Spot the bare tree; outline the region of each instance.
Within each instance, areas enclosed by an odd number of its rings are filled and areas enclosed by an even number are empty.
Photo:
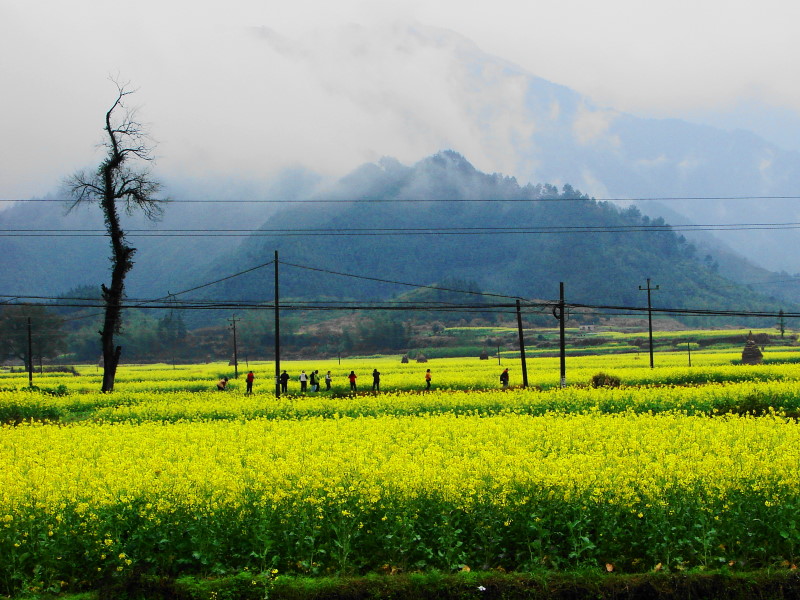
[[[141,123],[135,119],[135,110],[127,107],[125,101],[135,90],[128,89],[128,85],[112,79],[117,89],[117,97],[105,115],[104,140],[102,144],[106,151],[106,156],[94,173],[78,171],[65,182],[74,200],[69,210],[83,203],[97,203],[103,212],[107,233],[110,239],[112,251],[110,258],[112,270],[110,286],[101,285],[105,310],[103,327],[100,331],[104,370],[102,392],[112,392],[122,347],[115,345],[115,334],[120,333],[122,321],[121,307],[124,296],[124,279],[134,264],[132,259],[137,249],[128,244],[120,220],[119,210],[121,205],[129,216],[139,210],[150,220],[157,220],[162,214],[162,200],[155,198],[161,189],[161,184],[153,179],[147,165],[153,160],[152,147],[148,145],[148,137]]]

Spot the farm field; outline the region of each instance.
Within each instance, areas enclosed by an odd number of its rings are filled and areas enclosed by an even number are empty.
[[[99,394],[100,371],[78,365],[77,373],[34,373],[34,390],[27,389],[27,373],[0,372],[0,513],[0,594],[77,591],[135,575],[211,577],[246,572],[265,578],[374,573],[479,570],[550,572],[584,567],[626,573],[797,568],[800,539],[795,517],[800,506],[800,371],[794,348],[770,348],[771,365],[739,366],[740,350],[693,351],[691,368],[682,352],[659,352],[654,370],[645,358],[630,354],[587,356],[568,360],[566,389],[559,388],[559,359],[535,358],[527,361],[531,389],[522,389],[520,360],[439,359],[401,365],[399,356],[281,363],[293,377],[287,397],[273,397],[273,363],[249,363],[256,374],[255,394],[244,394],[244,367],[225,393],[213,390],[218,377],[234,375],[228,364],[121,366],[113,394]],[[298,375],[302,369],[333,372],[332,392],[299,394]],[[600,371],[620,377],[621,387],[592,388],[589,380]],[[500,390],[498,376],[503,367],[511,371],[512,390]],[[370,393],[372,369],[381,371],[381,394]],[[358,394],[349,395],[346,374],[358,373]],[[432,391],[423,391],[426,368],[433,373]]]

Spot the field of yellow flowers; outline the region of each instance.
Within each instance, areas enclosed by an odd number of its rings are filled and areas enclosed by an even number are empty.
[[[0,372],[0,462],[0,595],[27,591],[82,589],[135,572],[167,576],[186,574],[216,575],[243,571],[318,574],[474,569],[531,571],[589,566],[626,572],[702,568],[749,569],[766,566],[794,569],[800,549],[796,515],[800,507],[800,429],[795,419],[800,397],[800,368],[792,364],[747,367],[730,365],[731,356],[718,353],[698,356],[692,369],[681,364],[681,355],[660,357],[664,364],[653,370],[631,357],[584,358],[570,370],[573,386],[558,389],[558,364],[541,358],[528,365],[533,389],[499,390],[499,365],[446,359],[402,366],[397,358],[286,364],[294,377],[288,398],[274,398],[270,364],[256,365],[256,394],[245,396],[241,377],[227,392],[212,391],[217,377],[233,374],[227,365],[122,367],[114,394],[97,393],[99,373],[36,375],[37,390],[28,390],[26,374]],[[300,395],[296,377],[301,369],[332,370],[333,391]],[[620,377],[626,386],[596,390],[584,384],[601,368]],[[362,394],[347,395],[344,382],[351,369],[358,373]],[[369,393],[372,369],[381,371],[381,394]],[[434,373],[432,391],[423,393],[425,368]],[[503,358],[503,363],[519,378],[519,364]]]

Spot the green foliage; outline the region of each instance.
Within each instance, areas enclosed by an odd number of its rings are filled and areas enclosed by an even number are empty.
[[[465,345],[461,346],[420,348],[409,350],[408,355],[410,359],[415,359],[417,356],[422,355],[429,359],[446,358],[469,357],[474,358],[479,357],[484,348],[483,346],[470,346]]]
[[[611,203],[595,201],[566,184],[561,191],[551,185],[520,186],[513,179],[481,173],[455,152],[442,152],[411,167],[385,170],[369,165],[326,192],[326,199],[373,199],[377,202],[342,203],[315,216],[315,226],[344,231],[355,228],[369,231],[390,228],[458,228],[468,231],[489,226],[533,229],[575,227],[579,232],[548,235],[455,235],[351,236],[344,245],[336,236],[314,236],[288,242],[286,237],[257,236],[244,241],[236,255],[211,268],[210,273],[225,271],[230,264],[253,264],[253,257],[271,256],[275,249],[291,257],[291,262],[324,270],[312,273],[290,268],[281,273],[281,295],[294,298],[387,299],[393,297],[480,305],[486,296],[423,289],[407,292],[409,287],[384,281],[411,282],[469,291],[485,291],[529,298],[553,298],[558,292],[558,281],[564,281],[568,301],[641,307],[644,299],[639,287],[647,276],[660,286],[654,305],[687,308],[779,310],[782,306],[725,279],[696,255],[696,249],[681,236],[666,228],[656,232],[643,227],[665,225],[663,219],[650,219],[634,208],[621,209]],[[225,282],[206,292],[208,297],[243,298],[269,297],[273,290],[272,272],[260,269],[245,279]],[[288,209],[273,216],[264,228],[277,231],[294,227],[308,217],[304,210]],[[413,203],[382,202],[402,198],[425,200],[491,198],[493,202]],[[498,315],[472,307],[459,312],[458,318],[494,320]],[[531,322],[544,325],[553,318],[545,312],[529,315]],[[368,279],[353,279],[323,272],[327,270],[365,275]],[[586,234],[582,227],[611,231]],[[403,318],[426,318],[425,312]],[[581,202],[548,202],[563,199]],[[626,227],[625,235],[613,232]],[[706,318],[691,317],[696,323]]]
[[[530,573],[505,573],[501,571],[488,571],[407,573],[338,577],[296,577],[280,575],[264,586],[265,574],[248,572],[210,578],[186,576],[175,579],[144,577],[131,578],[122,583],[103,587],[100,597],[118,600],[135,600],[163,598],[179,598],[183,600],[307,600],[311,598],[334,600],[473,600],[480,598],[499,598],[505,600],[574,600],[578,598],[629,600],[657,597],[663,600],[686,600],[698,598],[717,600],[785,599],[795,597],[800,578],[796,571],[775,569],[734,572],[724,568],[713,570],[687,571],[675,573],[655,572],[645,574],[609,573],[602,564],[589,568],[577,569],[558,573],[536,570]],[[59,600],[97,600],[97,593],[68,594],[60,593]]]
[[[29,344],[28,331],[28,322],[30,318],[31,347],[33,354],[33,359],[54,357],[65,349],[65,334],[62,328],[63,319],[44,306],[25,306],[7,305],[0,308],[0,360],[10,357],[14,357],[27,362]]]
[[[594,375],[591,379],[591,383],[592,387],[596,388],[603,387],[620,387],[620,378],[615,376],[601,372]]]
[[[355,349],[375,351],[380,350],[391,352],[403,349],[407,343],[408,337],[406,329],[402,322],[383,316],[375,316],[370,318],[360,320],[357,327]]]

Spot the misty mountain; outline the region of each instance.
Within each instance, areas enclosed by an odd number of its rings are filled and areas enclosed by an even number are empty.
[[[292,169],[280,174],[265,187],[245,181],[173,181],[164,186],[170,191],[162,219],[152,223],[138,214],[128,215],[122,210],[120,215],[123,227],[137,252],[134,256],[134,267],[125,281],[129,298],[158,297],[190,287],[197,279],[197,272],[205,272],[205,265],[223,253],[231,251],[242,241],[242,235],[229,236],[230,230],[246,229],[267,219],[277,206],[273,202],[308,196],[321,181],[321,177],[303,169]],[[81,286],[99,287],[110,280],[109,257],[111,253],[100,208],[95,205],[81,205],[69,211],[69,204],[54,197],[20,203],[0,212],[0,229],[7,234],[0,237],[0,253],[7,267],[0,270],[0,293],[6,295],[56,295]],[[37,230],[40,235],[31,235],[18,230]]]
[[[303,298],[388,299],[409,290],[399,282],[433,285],[450,280],[472,281],[482,291],[531,298],[556,299],[559,282],[564,281],[570,303],[643,306],[647,300],[639,288],[649,278],[660,287],[655,304],[679,308],[779,310],[779,303],[726,279],[685,238],[669,230],[645,231],[642,225],[664,225],[663,219],[652,220],[634,207],[623,209],[609,202],[597,202],[566,184],[560,190],[551,185],[519,185],[515,178],[480,172],[458,153],[446,150],[408,167],[391,158],[360,167],[324,192],[325,203],[306,203],[285,208],[268,219],[260,233],[245,240],[236,251],[219,260],[205,276],[222,271],[224,265],[256,265],[268,262],[278,250],[281,263],[281,297]],[[255,271],[204,290],[200,297],[230,300],[271,300],[274,273],[271,268]]]
[[[800,222],[800,206],[792,197],[800,187],[800,153],[787,151],[745,131],[729,131],[673,119],[644,119],[594,104],[590,99],[484,52],[465,37],[447,31],[415,25],[377,32],[353,25],[343,37],[350,76],[326,79],[325,45],[309,49],[273,34],[258,34],[267,60],[277,57],[337,98],[337,109],[349,118],[357,114],[363,131],[333,136],[344,155],[366,139],[372,154],[386,145],[415,156],[404,164],[389,158],[357,168],[319,196],[313,196],[325,178],[315,173],[325,159],[310,128],[296,142],[306,149],[305,168],[288,171],[266,186],[240,178],[165,181],[171,199],[161,223],[153,224],[134,218],[123,221],[138,252],[127,286],[129,297],[156,297],[204,283],[270,260],[276,248],[283,259],[384,278],[433,283],[449,276],[476,281],[484,288],[528,296],[555,297],[558,281],[566,281],[572,299],[614,298],[627,304],[642,302],[637,287],[646,276],[663,285],[658,297],[676,303],[701,298],[710,305],[730,301],[739,291],[715,292],[721,275],[748,282],[786,279],[777,271],[800,272],[800,256],[788,251],[800,241],[793,230],[733,231],[715,234],[734,252],[677,241],[656,257],[651,249],[655,234],[516,234],[450,235],[443,227],[632,224],[643,217],[603,202],[547,202],[579,190],[598,198],[707,198],[703,201],[665,200],[665,211],[693,223]],[[54,295],[81,285],[97,286],[108,279],[108,241],[103,237],[21,237],[16,229],[58,230],[103,229],[99,209],[87,206],[64,216],[61,203],[21,203],[0,212],[0,254],[11,267],[0,270],[1,293]],[[329,281],[320,273],[301,271],[287,283],[292,294],[382,298],[400,292],[396,286],[360,281],[358,286]],[[598,294],[596,272],[627,273],[624,286]],[[488,204],[427,202],[388,204],[383,200],[401,198],[423,200],[487,198],[510,201]],[[334,231],[314,235],[270,236],[269,230],[325,226]],[[340,200],[341,204],[311,203],[292,205],[276,213],[279,204],[230,200],[288,201],[315,198]],[[710,284],[685,290],[679,278],[706,268]],[[419,161],[421,147],[451,147],[471,158],[481,171],[458,154],[444,153]],[[224,231],[260,227],[264,230],[255,237],[223,237]],[[756,284],[754,291],[790,299],[794,292]],[[191,229],[201,230],[167,237],[145,237],[138,229],[153,233]],[[416,235],[396,235],[384,230],[393,226],[420,228]],[[239,293],[237,277],[219,297]],[[724,197],[772,196],[768,199],[713,200]],[[380,69],[369,61],[379,47]],[[329,235],[348,228],[354,234],[346,237]],[[262,276],[255,274],[242,278],[246,285]],[[261,299],[269,286],[251,290]],[[426,72],[425,86],[414,77]],[[493,170],[517,177],[486,174]],[[352,199],[375,200],[347,205]],[[527,185],[532,180],[555,185]]]
[[[573,90],[541,78],[501,58],[487,54],[469,39],[450,31],[410,23],[380,30],[352,25],[334,36],[335,43],[320,39],[308,44],[282,38],[274,32],[262,32],[258,38],[268,56],[322,84],[314,92],[332,96],[353,131],[347,135],[339,124],[332,126],[342,153],[350,155],[366,148],[379,154],[392,154],[409,163],[443,148],[452,148],[470,158],[479,169],[515,175],[520,182],[549,182],[558,186],[567,183],[597,198],[696,198],[796,196],[800,187],[800,153],[785,150],[751,133],[720,122],[720,129],[675,119],[642,118],[597,104]],[[794,198],[763,200],[669,201],[669,207],[696,223],[800,222],[800,206]],[[750,231],[719,232],[718,236],[734,248],[747,244],[750,259],[768,269],[800,272],[800,256],[784,250],[800,242],[797,231]],[[332,143],[329,133],[319,132],[327,148]],[[774,111],[773,120],[779,124],[786,115]],[[325,69],[334,62],[349,68]],[[313,159],[319,164],[327,158],[317,155]],[[352,114],[358,115],[358,122],[347,120]]]
[[[249,272],[185,296],[210,300],[270,301],[273,293],[273,268],[248,270],[271,261],[277,249],[281,262],[281,296],[285,298],[383,300],[397,297],[413,288],[402,283],[433,285],[459,280],[485,292],[540,299],[556,299],[559,281],[565,283],[568,301],[592,304],[643,306],[647,300],[639,288],[648,277],[659,286],[653,305],[679,308],[789,310],[789,302],[735,283],[736,266],[747,263],[732,252],[709,255],[673,231],[643,231],[641,225],[664,225],[663,219],[642,215],[641,210],[593,200],[569,185],[520,184],[512,176],[482,173],[457,152],[444,151],[407,166],[390,157],[363,165],[334,183],[323,186],[321,178],[305,171],[284,174],[261,199],[278,198],[281,202],[235,202],[248,194],[241,192],[225,198],[219,189],[206,188],[214,202],[181,202],[181,194],[167,206],[164,219],[156,224],[128,218],[126,226],[138,251],[128,290],[129,298],[159,297],[242,272]],[[96,287],[107,280],[109,252],[106,237],[0,237],[0,253],[19,268],[0,271],[3,294],[58,294],[85,284]],[[98,207],[83,206],[66,215],[60,202],[22,203],[0,214],[0,229],[103,230]],[[246,237],[216,237],[214,231],[259,229]],[[200,235],[170,235],[170,230],[199,230]],[[138,229],[168,237],[142,236]],[[186,199],[203,200],[197,190]]]
[[[707,231],[692,229],[682,233],[697,249],[696,254],[704,263],[722,276],[762,295],[774,298],[783,302],[794,304],[800,299],[800,278],[796,275],[791,275],[785,271],[773,272],[758,265],[748,258],[751,253],[751,244],[743,244],[738,249],[734,249],[711,233]],[[674,211],[669,207],[657,202],[640,202],[635,204],[644,214],[654,218],[663,218],[673,226],[696,225],[684,216]]]

